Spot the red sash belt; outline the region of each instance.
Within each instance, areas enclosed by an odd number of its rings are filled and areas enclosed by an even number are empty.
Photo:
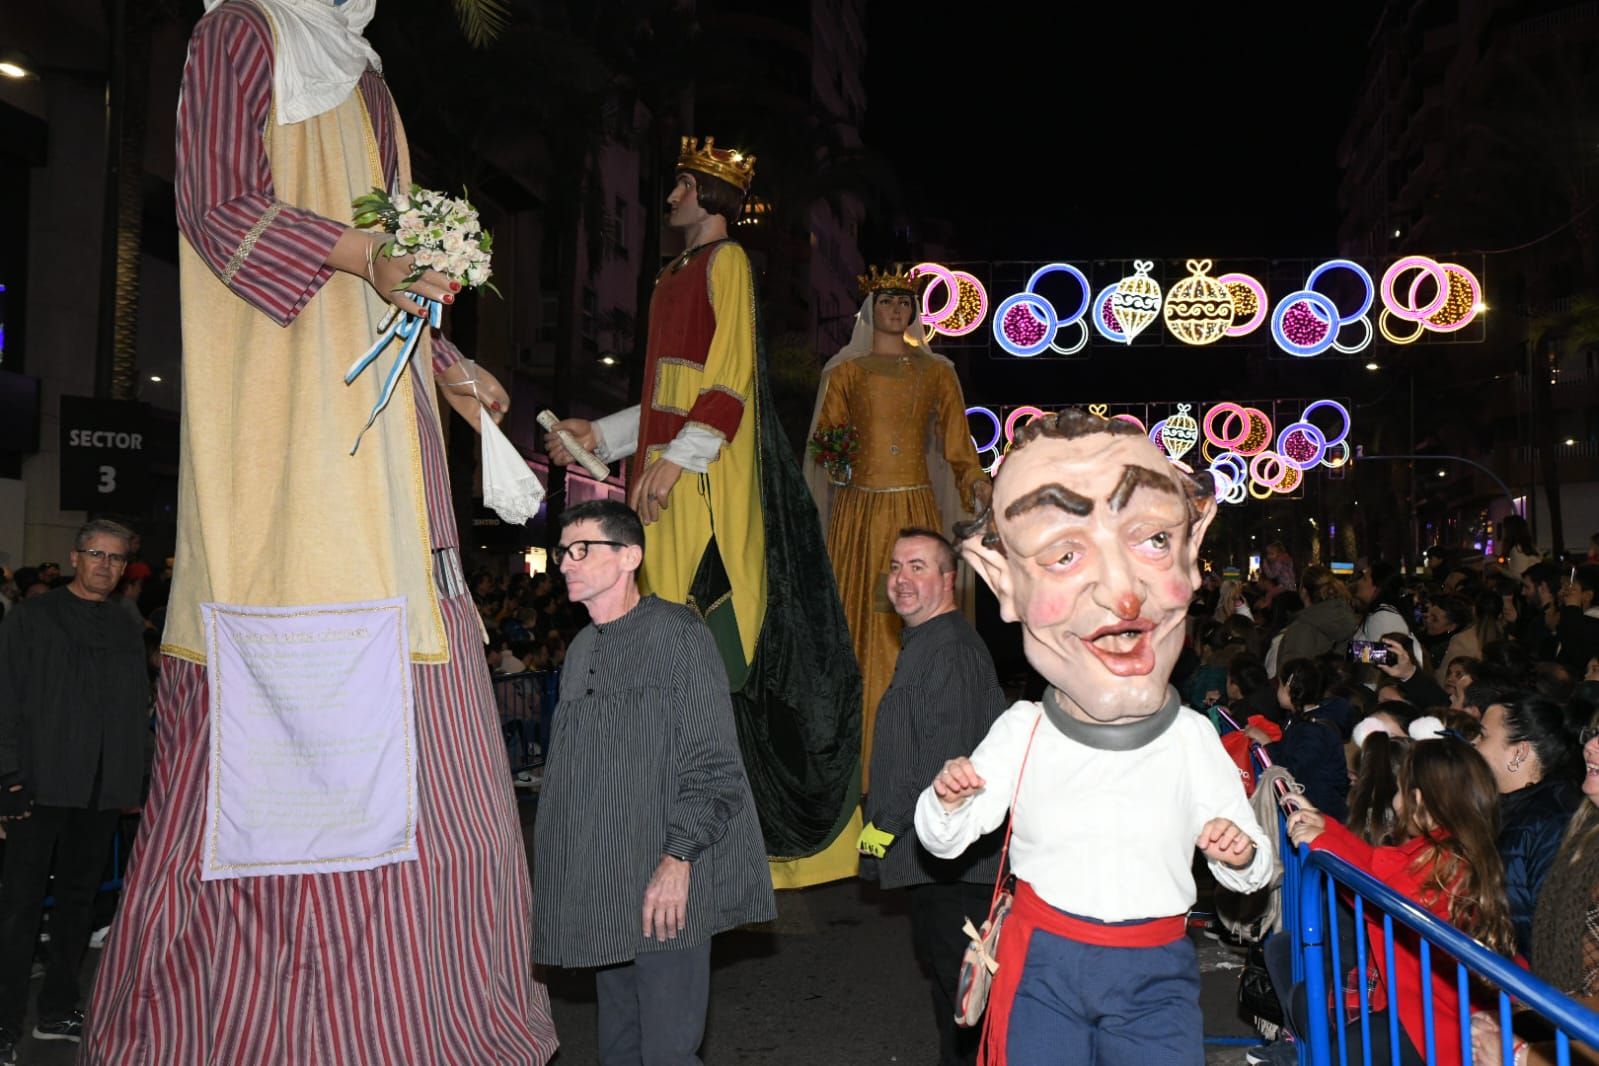
[[[1031,937],[1036,929],[1078,942],[1095,946],[1133,948],[1162,947],[1186,936],[1186,915],[1181,915],[1108,925],[1065,914],[1040,898],[1027,882],[1017,878],[1012,909],[1001,930],[996,956],[999,968],[990,987],[979,1066],[1004,1066],[1010,1011],[1024,970]]]

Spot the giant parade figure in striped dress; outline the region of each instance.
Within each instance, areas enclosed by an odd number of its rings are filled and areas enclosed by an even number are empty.
[[[758,318],[754,276],[746,250],[728,238],[728,226],[739,218],[754,172],[755,156],[683,137],[667,222],[685,235],[686,250],[661,269],[650,304],[643,402],[596,421],[569,418],[559,426],[608,461],[630,457],[629,502],[649,528],[640,579],[646,593],[693,607],[710,628],[728,674],[743,756],[777,887],[796,887],[854,875],[857,822],[844,834],[859,801],[860,679],[817,514],[773,406]],[[572,459],[554,433],[545,439],[554,462],[565,465]]]
[[[97,974],[80,1061],[96,1066],[332,1066],[361,1062],[439,1066],[543,1065],[556,1047],[545,990],[531,978],[529,875],[474,609],[461,576],[435,386],[476,426],[479,400],[503,416],[506,393],[440,336],[424,339],[386,410],[350,454],[381,383],[340,380],[392,303],[410,309],[418,297],[453,303],[451,283],[431,270],[406,287],[409,259],[373,258],[375,235],[351,228],[353,198],[374,188],[409,188],[406,137],[363,31],[376,0],[210,0],[191,41],[177,120],[177,200],[184,355],[177,555],[157,697],[158,745],[151,786],[118,917]],[[258,783],[297,767],[306,788],[276,795]]]

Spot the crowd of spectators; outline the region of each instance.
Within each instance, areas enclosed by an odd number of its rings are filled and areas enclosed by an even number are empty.
[[[587,613],[574,608],[568,599],[563,581],[558,573],[514,574],[507,579],[482,570],[473,573],[468,581],[488,639],[486,650],[491,672],[497,676],[556,670],[564,664],[568,644],[587,621]]]
[[[1222,568],[1209,573],[1190,611],[1190,645],[1173,678],[1188,705],[1207,710],[1249,785],[1251,747],[1288,770],[1305,790],[1288,825],[1296,841],[1333,850],[1501,954],[1510,955],[1564,992],[1599,1005],[1599,738],[1599,535],[1584,558],[1540,559],[1517,520],[1503,531],[1500,558],[1434,550],[1411,576],[1382,560],[1360,560],[1347,578],[1314,564],[1289,577],[1286,553],[1275,544],[1254,581]],[[1347,989],[1377,984],[1401,1019],[1401,1062],[1421,1061],[1420,981],[1410,946],[1402,943],[1390,975],[1374,942],[1375,975],[1341,974]],[[1487,1014],[1473,1019],[1477,1061],[1501,1061],[1497,1021]],[[1510,1036],[1515,1063],[1554,1061],[1553,1050]],[[1439,1032],[1459,1025],[1445,1017],[1459,1006],[1451,989],[1434,989]],[[1291,1061],[1296,1053],[1290,1041],[1252,1051],[1250,1062]],[[1297,1016],[1285,979],[1278,987],[1292,1030]]]

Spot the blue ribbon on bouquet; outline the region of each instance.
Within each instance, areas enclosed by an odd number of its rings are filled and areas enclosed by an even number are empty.
[[[355,454],[364,435],[390,401],[400,378],[411,359],[426,324],[436,329],[442,325],[442,305],[439,301],[419,297],[427,312],[426,319],[394,307],[379,325],[380,335],[370,348],[354,362],[344,376],[345,385],[352,384],[397,337],[402,341],[400,353],[386,374],[381,392],[349,454]]]

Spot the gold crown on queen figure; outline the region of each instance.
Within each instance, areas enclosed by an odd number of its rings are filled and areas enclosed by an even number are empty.
[[[874,264],[868,267],[869,273],[858,275],[859,292],[863,296],[886,292],[917,294],[923,280],[921,276],[913,274],[905,264],[897,263],[881,271]]]
[[[678,169],[685,169],[717,178],[735,186],[743,192],[748,193],[754,174],[755,155],[744,153],[736,149],[724,149],[715,147],[714,137],[705,137],[702,146],[698,137],[682,136]]]

